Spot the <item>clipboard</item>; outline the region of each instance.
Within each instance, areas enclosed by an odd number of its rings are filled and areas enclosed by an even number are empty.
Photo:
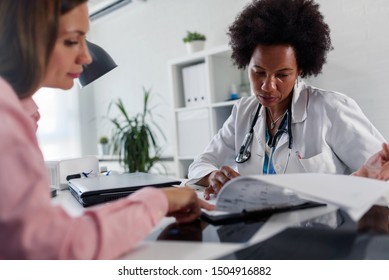
[[[297,193],[274,183],[270,183],[265,180],[261,180],[257,177],[241,176],[228,181],[217,195],[215,206],[215,210],[211,211],[203,210],[201,216],[203,220],[211,224],[217,225],[241,222],[256,222],[262,220],[266,221],[271,215],[278,213],[322,206],[326,206],[325,202],[311,200],[310,198],[302,197]],[[268,176],[263,178],[266,179],[273,176]]]
[[[306,201],[297,205],[287,205],[269,208],[265,208],[258,210],[249,211],[245,211],[234,213],[225,212],[221,211],[208,211],[203,209],[200,218],[205,221],[213,225],[219,225],[235,223],[242,222],[256,222],[261,220],[265,221],[273,214],[303,209],[319,207],[326,206],[327,204],[319,202],[311,201]]]

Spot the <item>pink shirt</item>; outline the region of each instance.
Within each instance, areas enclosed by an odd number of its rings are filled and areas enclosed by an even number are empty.
[[[32,118],[33,124],[35,128],[35,132],[38,128],[38,122],[40,118],[40,113],[39,115],[38,107],[32,98],[33,97],[29,97],[21,100],[20,101],[24,111],[28,115]]]
[[[37,141],[35,133],[36,123],[31,112],[24,110],[20,101],[10,86],[0,78],[0,204],[0,259],[109,259],[118,257],[128,251],[147,235],[154,226],[166,215],[168,207],[167,199],[159,189],[146,188],[124,199],[89,209],[83,216],[75,218],[69,216],[61,207],[52,206],[49,191],[49,182],[44,160]]]

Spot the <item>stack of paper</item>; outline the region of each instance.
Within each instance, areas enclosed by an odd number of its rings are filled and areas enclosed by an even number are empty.
[[[243,181],[251,181],[255,184],[267,184],[288,189],[308,199],[329,203],[345,210],[354,220],[358,220],[372,205],[376,203],[389,192],[389,185],[387,182],[371,179],[353,176],[330,174],[306,173],[302,174],[265,175],[249,176],[242,176],[230,181],[236,187],[234,191],[243,195],[248,198],[254,195],[246,191],[239,190],[239,186],[244,186]],[[218,199],[223,199],[222,194]]]

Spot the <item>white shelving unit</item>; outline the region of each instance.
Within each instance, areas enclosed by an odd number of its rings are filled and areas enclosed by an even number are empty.
[[[194,157],[202,152],[211,139],[221,127],[230,114],[233,105],[237,100],[229,101],[231,91],[231,87],[234,83],[238,88],[242,81],[242,71],[237,69],[233,64],[231,58],[231,49],[227,46],[222,46],[217,48],[198,52],[169,62],[169,70],[174,110],[175,140],[175,153],[174,157],[178,178],[187,178],[188,167],[193,161]],[[188,70],[201,69],[191,76],[192,78],[188,80]],[[198,92],[192,89],[199,89]]]

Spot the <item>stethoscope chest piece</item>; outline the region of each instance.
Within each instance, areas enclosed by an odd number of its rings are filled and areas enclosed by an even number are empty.
[[[237,163],[243,163],[247,161],[250,158],[251,154],[249,150],[249,148],[251,144],[253,136],[253,134],[254,133],[250,132],[248,133],[247,133],[240,148],[239,152],[236,157],[235,160]]]
[[[261,104],[259,104],[259,105],[254,116],[249,132],[246,134],[238,153],[235,159],[236,163],[243,163],[247,161],[250,158],[251,154],[249,150],[253,139],[254,130],[254,126],[257,120],[261,106]]]
[[[258,117],[261,106],[261,104],[259,104],[253,120],[250,127],[250,131],[246,134],[238,153],[235,159],[236,163],[243,163],[250,159],[251,154],[250,151],[250,147],[252,143],[254,131],[254,127]],[[278,140],[282,135],[282,134],[287,133],[289,137],[288,146],[289,152],[289,156],[291,151],[293,143],[293,137],[291,129],[291,108],[289,106],[287,116],[287,129],[283,128],[279,129],[276,133],[271,142],[269,147],[267,147],[271,149],[270,156],[271,159],[273,155],[273,150],[276,145]],[[289,161],[289,157],[288,155],[287,164]]]

